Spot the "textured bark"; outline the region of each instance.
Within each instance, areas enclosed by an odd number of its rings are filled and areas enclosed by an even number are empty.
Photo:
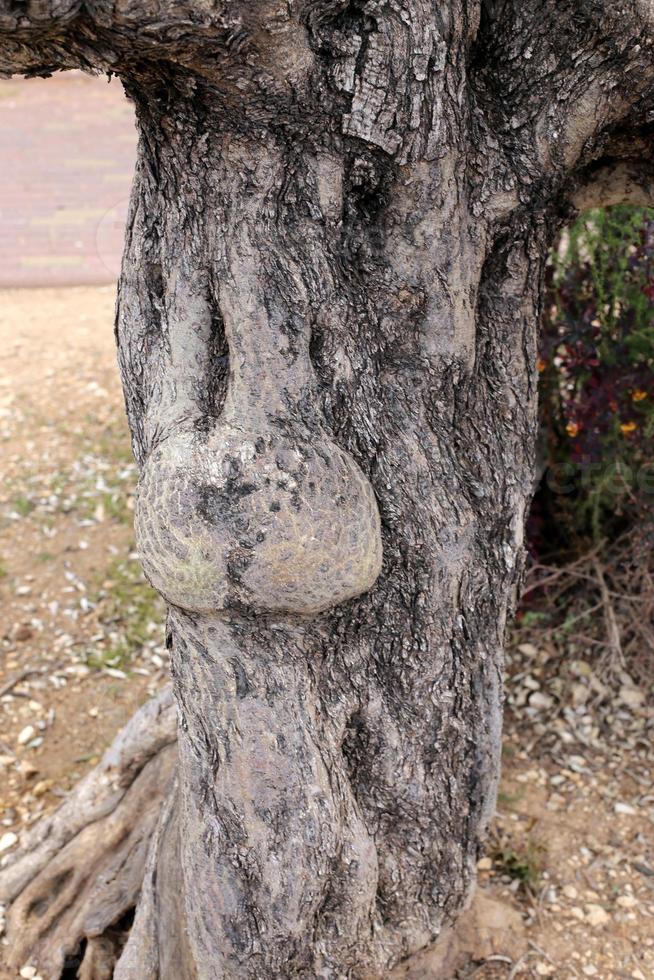
[[[151,844],[133,929],[114,975],[121,980],[305,977],[383,977],[398,962],[433,942],[460,911],[473,889],[475,863],[494,803],[499,765],[503,631],[520,577],[523,520],[532,484],[536,391],[535,354],[540,285],[548,242],[583,193],[614,187],[611,177],[647,188],[650,165],[634,148],[647,142],[654,76],[648,4],[523,1],[329,0],[203,3],[16,3],[0,0],[1,70],[44,74],[52,67],[91,66],[119,74],[136,106],[140,141],[118,305],[117,341],[135,453],[142,469],[136,528],[147,574],[170,603],[168,630],[179,722],[179,776]]]
[[[141,890],[146,855],[159,818],[163,798],[172,797],[175,764],[176,718],[171,688],[167,688],[138,711],[114,741],[96,768],[81,781],[55,814],[40,821],[23,840],[21,849],[0,875],[0,901],[11,903],[11,932],[10,965],[18,968],[31,958],[37,958],[46,977],[58,977],[67,961],[78,959],[81,963],[80,977],[96,980],[113,974],[102,970],[101,963],[114,964],[124,936],[112,927],[132,911]]]

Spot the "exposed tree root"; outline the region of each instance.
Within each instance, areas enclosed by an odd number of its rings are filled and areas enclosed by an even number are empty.
[[[13,854],[0,873],[0,901],[9,902],[9,966],[19,968],[29,961],[46,980],[65,979],[93,980],[196,980],[188,970],[192,959],[186,946],[179,839],[177,782],[173,771],[177,760],[176,715],[170,685],[138,711],[108,749],[99,765],[81,781],[58,810],[35,826],[20,851]],[[437,943],[406,959],[389,975],[400,980],[450,975],[467,957],[466,934],[474,935],[477,946],[486,929],[478,898],[454,930],[446,930]]]
[[[133,925],[126,945],[113,974],[115,980],[197,980],[197,974],[190,965],[192,961],[186,942],[183,876],[180,856],[177,793],[176,786],[166,797],[149,852]]]
[[[108,749],[99,765],[85,777],[56,812],[36,825],[19,852],[15,853],[0,873],[0,900],[10,904],[8,919],[9,965],[17,968],[30,961],[50,980],[67,974],[89,980],[111,978],[141,889],[148,851],[156,830],[164,799],[173,792],[173,773],[176,760],[176,715],[170,685],[137,712]]]

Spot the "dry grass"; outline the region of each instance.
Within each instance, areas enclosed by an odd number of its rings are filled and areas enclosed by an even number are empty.
[[[632,530],[613,542],[603,541],[578,559],[561,567],[534,562],[529,566],[519,619],[521,632],[532,627],[551,644],[563,651],[575,650],[593,660],[597,673],[607,680],[625,670],[639,682],[650,682],[654,677],[654,525]]]

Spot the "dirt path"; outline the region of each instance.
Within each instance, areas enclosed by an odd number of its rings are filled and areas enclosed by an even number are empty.
[[[102,752],[118,728],[165,677],[161,605],[142,579],[132,549],[131,502],[136,473],[129,450],[112,340],[113,287],[0,291],[0,692],[0,859],[11,853],[26,827],[52,807]],[[603,696],[592,666],[574,660],[552,677],[547,650],[524,644],[511,652],[504,777],[489,853],[480,863],[483,915],[467,932],[468,963],[461,978],[585,977],[654,979],[654,801],[650,764],[652,710],[627,676],[614,700]]]

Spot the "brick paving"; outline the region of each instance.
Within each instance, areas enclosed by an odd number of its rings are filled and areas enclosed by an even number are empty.
[[[69,71],[47,79],[20,79],[0,80],[0,286],[54,286],[113,283],[119,272],[125,221],[136,149],[136,138],[132,106],[126,99],[119,81]]]

